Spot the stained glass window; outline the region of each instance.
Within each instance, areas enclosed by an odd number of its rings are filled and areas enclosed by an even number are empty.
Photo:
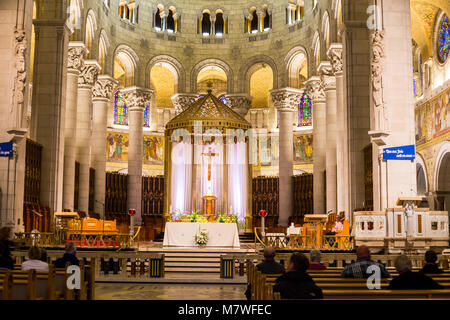
[[[311,99],[308,93],[305,91],[302,96],[302,97],[298,106],[298,127],[302,127],[311,126],[312,124],[312,104]]]
[[[223,103],[228,106],[227,100],[225,96],[223,95],[219,97],[219,100]]]
[[[114,124],[123,125],[128,125],[128,109],[125,103],[125,101],[122,95],[118,89],[115,93],[114,108]]]
[[[444,15],[439,26],[438,35],[438,56],[441,63],[445,63],[447,59],[449,54],[450,48],[450,32],[449,19],[447,15]]]
[[[151,105],[147,104],[144,110],[143,115],[143,123],[144,127],[150,127],[150,106]]]

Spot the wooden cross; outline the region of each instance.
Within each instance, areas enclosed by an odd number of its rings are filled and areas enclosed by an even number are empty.
[[[211,160],[213,156],[218,156],[218,154],[216,153],[212,153],[211,151],[211,147],[209,147],[209,152],[207,153],[203,153],[200,155],[208,157],[208,181],[211,181]]]

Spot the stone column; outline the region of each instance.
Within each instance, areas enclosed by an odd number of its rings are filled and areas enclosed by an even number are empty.
[[[314,159],[313,180],[314,214],[326,214],[325,185],[325,177],[324,172],[326,168],[326,110],[325,95],[322,83],[319,77],[313,76],[305,82],[306,89],[311,96],[313,115],[313,145]]]
[[[197,100],[197,94],[185,93],[177,93],[171,97],[171,99],[175,108],[176,112],[177,115],[185,110]]]
[[[278,225],[286,227],[289,223],[289,218],[293,212],[293,193],[292,186],[293,164],[293,113],[296,109],[302,95],[302,91],[294,88],[284,88],[280,89],[275,89],[270,91],[273,104],[276,109],[280,111],[279,142],[279,201],[280,205],[279,210],[279,218]]]
[[[257,110],[250,110],[250,122],[253,128],[257,128]]]
[[[66,92],[67,56],[69,37],[69,30],[66,23],[67,14],[66,7],[66,1],[58,0],[43,0],[39,4],[47,9],[37,13],[37,17],[33,22],[35,29],[35,58],[33,72],[32,128],[36,141],[43,146],[41,173],[41,190],[40,201],[43,206],[49,206],[51,214],[62,209],[64,153],[64,139]]]
[[[269,111],[271,111],[267,108],[262,110],[263,114],[263,125],[262,127],[267,129],[268,127]]]
[[[164,133],[164,119],[163,115],[164,109],[162,108],[157,108],[157,116],[158,126],[157,124],[158,131],[163,131]]]
[[[78,210],[88,214],[89,210],[89,179],[90,161],[91,147],[92,125],[92,89],[97,79],[97,77],[100,67],[96,61],[92,60],[86,60],[78,78],[78,104],[76,130],[76,160],[80,163],[79,180]]]
[[[84,57],[86,53],[86,48],[83,42],[70,42],[68,53],[66,99],[66,104],[64,148],[64,168],[63,191],[63,209],[67,209],[73,212],[74,206],[75,167],[76,151],[76,136],[77,114],[78,92],[78,78],[80,74],[80,71],[84,65]]]
[[[92,133],[92,165],[95,171],[94,213],[100,213],[101,218],[104,218],[105,195],[106,179],[106,158],[105,154],[107,147],[107,115],[108,107],[113,96],[114,90],[117,85],[117,81],[108,75],[99,75],[97,80],[93,88],[93,113],[92,122],[93,126]]]
[[[143,112],[146,105],[150,103],[153,92],[153,90],[136,87],[129,87],[122,90],[123,96],[128,107],[129,115],[129,131],[128,164],[128,209],[136,209],[136,214],[134,218],[135,225],[142,225],[142,214],[141,210],[142,204],[142,169],[143,147]]]
[[[332,43],[329,48],[327,54],[332,66],[334,75],[336,79],[336,127],[337,131],[336,138],[336,157],[337,170],[336,174],[337,178],[337,212],[339,213],[345,211],[346,218],[349,219],[349,214],[346,195],[348,194],[348,178],[345,172],[348,174],[348,169],[344,160],[347,141],[347,125],[346,108],[344,104],[344,90],[342,54],[342,44],[338,43]]]
[[[318,68],[318,73],[320,74],[326,97],[326,175],[326,212],[337,212],[337,171],[336,142],[337,144],[336,109],[336,81],[334,75],[332,75],[332,68],[330,62],[326,61],[327,62],[321,62]]]
[[[252,98],[252,97],[247,94],[243,93],[241,94],[228,94],[225,96],[227,100],[228,105],[232,110],[236,112],[244,118],[247,114],[251,106]]]

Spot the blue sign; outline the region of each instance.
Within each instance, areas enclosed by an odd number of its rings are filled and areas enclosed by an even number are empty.
[[[383,151],[383,159],[386,160],[414,160],[415,158],[415,145],[405,145],[407,146],[403,146],[384,148]]]
[[[2,143],[0,143],[0,157],[11,157],[13,154],[13,143],[11,140],[10,142]]]

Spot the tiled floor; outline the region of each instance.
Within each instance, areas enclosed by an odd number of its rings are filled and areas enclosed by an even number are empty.
[[[115,283],[96,283],[96,300],[245,300],[244,293],[246,289],[246,285],[198,284],[137,284]]]

